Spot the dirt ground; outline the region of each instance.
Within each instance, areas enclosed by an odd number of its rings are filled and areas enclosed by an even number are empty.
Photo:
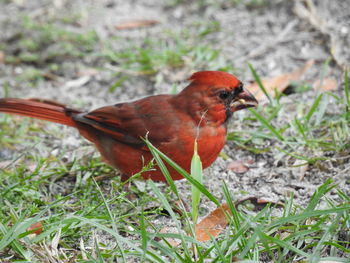
[[[5,56],[14,56],[22,51],[17,44],[18,39],[41,37],[31,35],[30,31],[23,29],[23,17],[39,23],[51,21],[72,32],[87,33],[92,30],[96,32],[98,40],[92,48],[95,52],[91,52],[83,57],[74,58],[59,55],[52,58],[49,52],[56,52],[58,47],[52,41],[39,52],[40,60],[35,62],[18,61],[11,63],[0,63],[0,96],[49,98],[79,108],[92,109],[96,107],[139,98],[147,95],[172,92],[174,82],[180,87],[184,87],[184,81],[192,72],[205,69],[214,70],[229,65],[240,79],[248,83],[252,78],[247,62],[251,63],[262,77],[275,76],[298,68],[310,59],[315,60],[315,65],[307,74],[306,79],[313,79],[319,76],[324,62],[329,59],[329,74],[337,79],[340,87],[342,82],[343,69],[349,66],[350,56],[350,4],[348,0],[330,1],[313,1],[319,4],[308,6],[312,1],[287,1],[280,0],[262,1],[175,1],[148,0],[130,1],[107,0],[99,1],[70,1],[60,0],[50,1],[2,0],[0,4],[0,46]],[[294,192],[296,202],[302,205],[306,204],[316,188],[329,178],[333,178],[346,193],[350,196],[348,164],[344,163],[338,166],[331,162],[324,163],[324,170],[310,165],[305,169],[292,167],[296,162],[289,157],[285,156],[276,157],[274,152],[255,154],[239,148],[232,142],[228,142],[223,152],[230,158],[219,158],[206,172],[204,182],[213,193],[217,193],[220,199],[222,180],[227,183],[235,198],[255,196],[270,200],[283,200],[288,193]],[[172,68],[164,66],[156,69],[153,75],[145,75],[135,74],[117,63],[107,62],[99,58],[98,52],[104,48],[102,43],[107,40],[116,54],[133,46],[143,47],[145,39],[165,40],[173,34],[180,34],[184,46],[194,44],[220,51],[221,60],[196,63],[189,57],[184,56],[185,63],[180,67]],[[59,151],[62,146],[69,156],[69,150],[84,146],[89,153],[93,148],[74,131],[68,128],[61,129],[63,141],[56,138],[48,141],[47,151]],[[35,81],[23,77],[24,73],[34,69],[46,72],[47,64],[53,61],[60,66],[53,77],[49,75]],[[157,25],[118,31],[115,26],[126,22],[140,19],[158,20]],[[281,100],[293,110],[293,102],[299,99],[311,104],[316,93],[312,90],[305,93],[292,94]],[[249,169],[243,173],[235,173],[227,168],[233,161],[250,160]],[[245,125],[238,121],[249,115],[248,111],[236,114],[230,126],[231,131],[239,130]],[[195,30],[203,30],[209,24],[212,31],[200,40],[193,37]],[[0,149],[0,159],[5,160],[17,156],[15,151]],[[127,75],[127,79],[111,93],[109,89],[120,77],[116,72]],[[178,183],[185,196],[189,196],[188,187],[182,182]],[[279,118],[287,120],[294,113],[286,112]],[[208,204],[207,211],[213,210],[214,204]],[[172,48],[173,43],[169,43],[168,49]],[[71,22],[64,22],[68,16]]]

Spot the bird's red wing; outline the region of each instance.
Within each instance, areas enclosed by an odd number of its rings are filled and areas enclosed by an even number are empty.
[[[142,126],[142,122],[134,125],[134,129],[130,129],[130,123],[132,122],[136,123],[137,117],[131,112],[124,109],[128,106],[125,104],[119,104],[122,106],[108,106],[86,113],[76,115],[74,118],[77,122],[86,124],[105,134],[118,141],[125,144],[136,147],[141,147],[145,144],[140,137],[142,132],[138,131],[140,126]]]
[[[74,120],[88,125],[118,141],[121,143],[146,150],[148,149],[142,139],[146,137],[157,147],[167,140],[167,137],[157,128],[153,128],[161,123],[157,123],[157,125],[152,121],[152,116],[160,114],[153,114],[154,109],[148,106],[150,104],[145,101],[140,100],[140,101],[132,103],[124,103],[103,107],[87,113],[79,114],[74,117]],[[157,107],[156,111],[159,111],[159,107]]]

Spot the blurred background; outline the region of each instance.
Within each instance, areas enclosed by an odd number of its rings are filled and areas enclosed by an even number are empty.
[[[216,0],[186,1],[176,0],[158,1],[154,0],[146,1],[71,1],[1,0],[0,5],[1,11],[0,18],[0,82],[2,95],[21,97],[40,96],[63,101],[72,105],[97,106],[131,99],[150,94],[171,92],[194,71],[203,70],[223,70],[233,73],[246,82],[253,79],[247,63],[251,63],[262,77],[276,76],[296,69],[309,60],[315,60],[317,66],[309,72],[307,78],[315,78],[320,71],[320,65],[327,61],[332,74],[338,77],[350,61],[349,40],[349,1],[324,1],[298,0],[293,1],[273,0],[232,0],[224,1]]]

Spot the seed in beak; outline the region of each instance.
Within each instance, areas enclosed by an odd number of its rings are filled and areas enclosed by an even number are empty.
[[[246,102],[244,99],[240,99],[237,101],[241,104],[245,104]]]

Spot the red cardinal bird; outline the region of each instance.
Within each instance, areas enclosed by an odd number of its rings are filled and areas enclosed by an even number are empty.
[[[121,171],[124,179],[140,171],[142,167],[151,161],[153,157],[149,150],[141,138],[147,136],[151,143],[183,168],[189,172],[191,160],[194,150],[194,142],[197,137],[198,151],[204,169],[213,163],[224,146],[226,140],[227,124],[233,112],[246,108],[256,106],[258,102],[251,93],[244,89],[242,83],[234,76],[224,72],[212,71],[203,71],[195,73],[189,78],[190,84],[177,95],[160,95],[147,97],[133,102],[121,103],[100,108],[90,112],[83,112],[69,108],[58,103],[37,99],[33,100],[6,98],[0,100],[0,112],[22,115],[45,120],[77,128],[82,136],[94,143],[106,162]],[[141,175],[146,179],[166,181],[159,169],[155,166],[155,170],[145,172]],[[182,179],[181,175],[168,166],[169,172],[174,180]]]

